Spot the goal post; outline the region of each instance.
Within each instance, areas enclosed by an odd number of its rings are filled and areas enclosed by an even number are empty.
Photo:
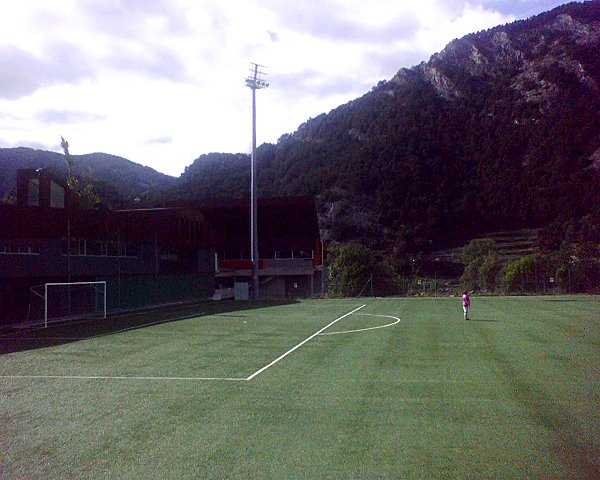
[[[29,321],[33,323],[43,323],[44,327],[48,326],[49,322],[80,318],[107,318],[107,290],[105,281],[93,281],[91,282],[57,282],[40,285],[31,288],[31,299],[29,309]]]

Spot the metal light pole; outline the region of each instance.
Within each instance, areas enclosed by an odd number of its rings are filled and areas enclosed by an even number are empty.
[[[259,283],[258,264],[259,260],[258,245],[257,206],[257,185],[256,162],[256,90],[268,87],[268,83],[260,78],[265,73],[260,69],[265,67],[251,62],[251,75],[245,79],[246,84],[252,91],[252,143],[251,166],[251,254],[252,268],[253,290],[253,300],[259,300]]]

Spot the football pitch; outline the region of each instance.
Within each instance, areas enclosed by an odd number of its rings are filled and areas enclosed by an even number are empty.
[[[13,331],[0,336],[0,479],[127,479],[242,478],[246,479],[453,478],[600,478],[600,297],[565,296],[561,297],[473,297],[469,321],[463,321],[461,298],[349,299],[259,303],[212,302],[116,316],[104,320],[32,330]]]

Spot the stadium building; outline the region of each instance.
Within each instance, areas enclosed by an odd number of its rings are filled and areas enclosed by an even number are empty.
[[[46,283],[105,282],[107,310],[120,310],[204,298],[248,298],[251,279],[249,209],[248,203],[238,199],[203,205],[190,202],[170,205],[166,208],[123,210],[83,210],[72,207],[72,193],[64,182],[48,170],[26,170],[17,172],[17,205],[0,205],[0,325],[38,320],[46,314],[41,290]],[[263,199],[259,202],[260,298],[311,296],[322,292],[322,254],[314,198]],[[48,307],[62,314],[65,293],[61,293],[59,287],[54,287],[57,296]],[[77,299],[70,298],[69,312]]]
[[[262,198],[258,200],[259,291],[261,298],[308,297],[320,294],[325,290],[323,272],[324,254],[319,232],[315,201],[313,197],[291,197],[287,198]],[[213,203],[200,203],[180,202],[172,205],[198,209],[206,220],[208,227],[208,244],[215,254],[215,277],[218,287],[217,295],[240,295],[245,298],[250,293],[245,291],[252,283],[252,265],[250,251],[250,216],[248,199],[228,199]]]

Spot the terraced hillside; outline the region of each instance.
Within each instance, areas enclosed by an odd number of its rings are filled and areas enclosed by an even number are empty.
[[[516,259],[536,253],[539,250],[537,244],[537,229],[527,229],[511,232],[499,232],[489,233],[486,237],[494,240],[502,262],[507,263]]]
[[[492,238],[496,243],[496,247],[502,263],[506,263],[538,252],[537,241],[537,237],[538,229],[520,229],[522,230],[491,232],[476,238]],[[448,249],[437,251],[432,254],[435,260],[443,262],[461,263],[462,246]]]

